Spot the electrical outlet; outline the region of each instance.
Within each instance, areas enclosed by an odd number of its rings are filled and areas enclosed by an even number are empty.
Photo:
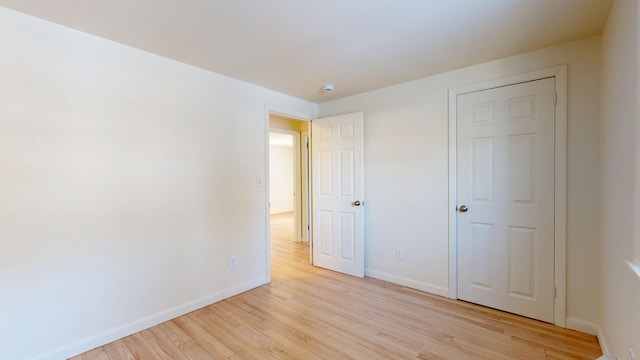
[[[403,261],[405,257],[404,248],[396,248],[395,250],[395,254],[396,260]]]
[[[634,352],[633,349],[629,348],[628,352],[628,356],[629,360],[636,360],[636,357]]]
[[[229,261],[229,267],[230,269],[234,269],[237,268],[237,257],[235,256],[230,256]]]

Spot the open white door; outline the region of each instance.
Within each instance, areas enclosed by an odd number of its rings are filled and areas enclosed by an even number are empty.
[[[364,277],[363,170],[363,112],[354,113],[319,119],[312,121],[312,194],[313,234],[312,239],[313,265],[359,277]]]

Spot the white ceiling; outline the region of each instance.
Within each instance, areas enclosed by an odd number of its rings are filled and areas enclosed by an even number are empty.
[[[0,0],[0,5],[173,59],[318,103],[395,84],[580,38],[601,33],[613,0],[27,0]],[[319,91],[324,83],[335,84],[335,92],[328,94]]]

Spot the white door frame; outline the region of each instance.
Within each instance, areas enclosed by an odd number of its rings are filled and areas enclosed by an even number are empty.
[[[449,297],[457,300],[457,214],[456,210],[457,202],[457,99],[458,95],[547,78],[554,77],[557,102],[555,109],[555,204],[555,222],[554,229],[555,243],[554,266],[554,279],[556,290],[556,296],[554,300],[554,324],[562,327],[566,327],[566,212],[567,146],[567,64],[526,73],[457,88],[449,89]]]
[[[265,213],[265,247],[264,249],[266,257],[265,266],[266,266],[265,271],[266,283],[271,283],[271,260],[270,251],[271,247],[270,242],[270,211],[269,207],[270,201],[270,195],[269,190],[270,186],[269,177],[269,143],[270,121],[270,114],[275,114],[303,121],[311,121],[315,114],[302,113],[289,109],[265,103],[263,134],[264,132],[265,166],[261,174],[258,175],[256,181],[258,182],[262,179],[262,188],[264,189],[265,197],[264,209]]]

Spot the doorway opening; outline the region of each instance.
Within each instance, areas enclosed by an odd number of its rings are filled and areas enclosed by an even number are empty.
[[[310,243],[310,171],[309,164],[310,122],[296,119],[277,114],[269,113],[269,144],[268,148],[269,160],[269,218],[270,236],[284,237],[292,243],[297,243],[302,246]],[[308,259],[311,263],[311,255]],[[275,242],[271,242],[273,247]]]

